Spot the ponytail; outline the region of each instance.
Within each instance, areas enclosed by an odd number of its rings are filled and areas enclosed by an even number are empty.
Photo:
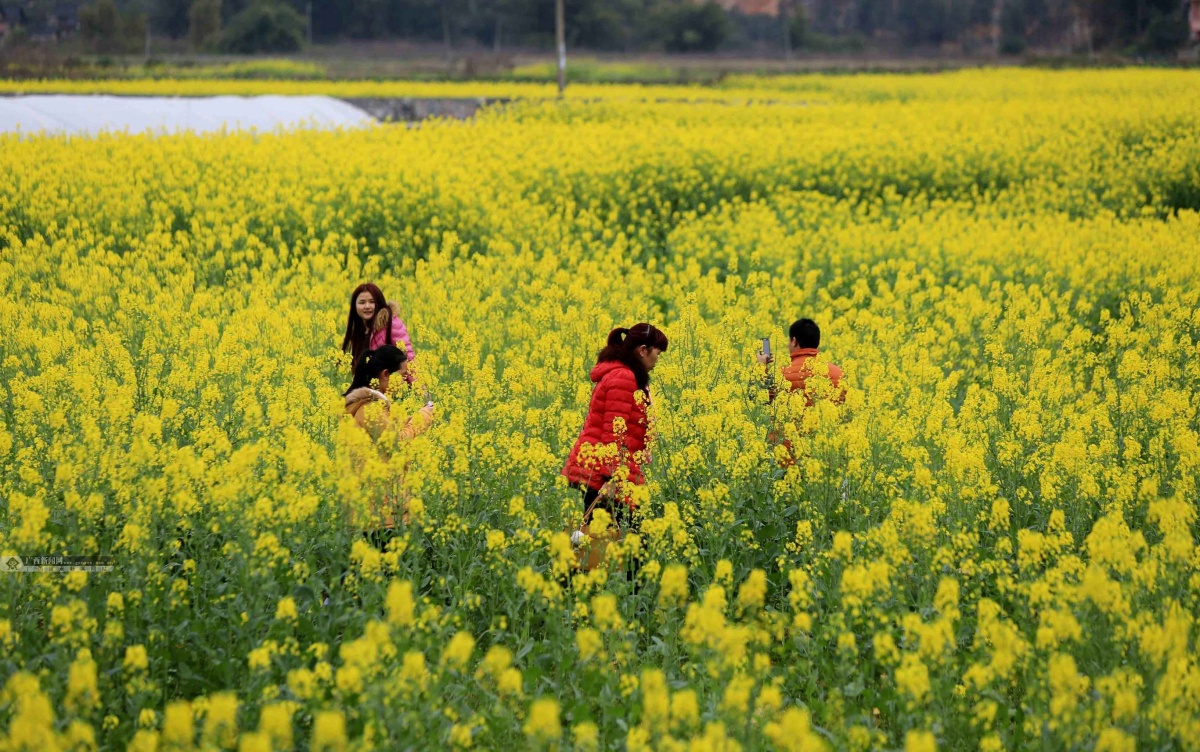
[[[630,332],[629,328],[619,327],[612,330],[609,335],[607,341],[607,347],[619,347],[624,344],[624,341]]]
[[[627,366],[634,374],[639,389],[646,390],[649,384],[649,375],[636,354],[637,347],[645,346],[663,351],[667,350],[669,342],[664,333],[649,323],[640,323],[631,328],[619,327],[612,330],[608,336],[606,345],[597,355],[597,362],[617,361]]]

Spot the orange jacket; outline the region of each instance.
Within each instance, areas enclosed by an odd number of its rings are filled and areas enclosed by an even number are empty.
[[[816,358],[819,352],[817,348],[796,348],[791,350],[791,363],[783,369],[783,373],[790,385],[790,390],[794,392],[799,391],[805,393],[807,405],[811,407],[814,403],[814,394],[806,389],[807,381],[814,376],[812,359]],[[833,388],[831,397],[835,404],[841,404],[845,398],[845,390],[840,383],[844,375],[842,368],[832,363],[828,363],[828,378]]]
[[[791,363],[783,369],[784,376],[789,383],[789,392],[799,392],[805,396],[806,406],[812,407],[817,394],[807,388],[811,384],[810,379],[820,379],[825,377],[813,372],[813,359],[817,357],[819,351],[815,348],[795,348],[790,351]],[[828,367],[828,378],[832,387],[830,394],[832,401],[836,404],[844,403],[846,389],[840,384],[844,374],[840,366],[830,363]],[[787,456],[781,462],[781,466],[785,468],[794,464],[793,449],[790,441],[781,438],[779,429],[773,426],[767,438],[770,444],[780,443],[786,448]],[[771,390],[771,399],[775,397],[774,390]]]
[[[365,387],[361,387],[350,392],[345,398],[346,413],[353,417],[358,427],[365,428],[375,441],[390,427],[389,408],[391,403],[387,396],[375,390]],[[406,423],[396,431],[397,438],[401,441],[412,439],[424,432],[433,423],[433,407],[426,406],[408,419]],[[384,407],[382,412],[372,420],[368,419],[365,409],[367,405],[377,401],[382,403]]]
[[[373,389],[362,387],[350,392],[345,398],[345,413],[376,442],[386,432],[394,430],[398,441],[408,441],[421,434],[432,425],[434,409],[431,405],[426,405],[408,419],[402,427],[393,430],[389,413],[391,402],[387,396]],[[368,521],[356,520],[353,509],[350,513],[350,524],[369,529],[390,528],[395,527],[395,513],[398,508],[401,513],[403,522],[407,524],[409,520],[407,494],[402,492],[400,499],[389,495],[370,504]],[[376,402],[382,403],[383,409],[377,414],[368,417],[366,407]]]

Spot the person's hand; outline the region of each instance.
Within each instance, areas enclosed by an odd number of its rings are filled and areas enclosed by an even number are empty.
[[[615,497],[616,490],[614,482],[611,480],[602,485],[598,492],[599,496],[606,499],[611,499]]]
[[[768,355],[759,350],[756,357],[758,362],[763,366],[767,366],[774,362],[774,358],[773,355]]]

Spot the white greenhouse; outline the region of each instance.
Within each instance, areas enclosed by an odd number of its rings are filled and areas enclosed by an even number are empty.
[[[376,122],[367,112],[335,98],[320,96],[223,96],[198,98],[117,96],[32,95],[0,97],[0,133],[94,135],[104,132],[167,133],[186,131],[201,133],[225,130],[256,130],[261,132],[297,128],[333,129],[366,126]]]

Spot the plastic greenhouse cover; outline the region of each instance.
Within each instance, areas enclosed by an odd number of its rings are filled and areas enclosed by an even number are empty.
[[[222,96],[197,98],[67,95],[31,95],[0,98],[0,133],[94,135],[104,132],[157,133],[187,131],[200,133],[227,130],[256,130],[262,132],[295,128],[329,129],[366,126],[376,122],[370,115],[354,106],[332,97],[316,96]]]

